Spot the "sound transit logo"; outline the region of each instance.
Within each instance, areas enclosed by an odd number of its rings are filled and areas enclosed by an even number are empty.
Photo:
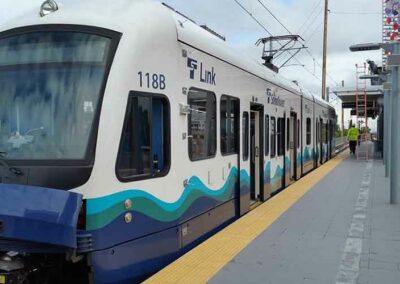
[[[278,90],[275,90],[267,89],[267,92],[266,92],[268,99],[268,103],[276,106],[283,107],[285,106],[285,100],[281,99],[280,97],[276,95],[277,91]]]
[[[202,62],[201,61],[199,65],[198,61],[192,58],[188,58],[187,62],[187,66],[190,70],[189,75],[190,79],[195,80],[196,75],[196,71],[199,67],[200,66],[199,75],[200,73],[200,82],[206,83],[207,84],[216,85],[216,74],[213,66],[211,70],[207,70],[204,66]]]

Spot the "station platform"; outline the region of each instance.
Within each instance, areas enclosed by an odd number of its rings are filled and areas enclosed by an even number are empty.
[[[400,283],[400,205],[389,205],[389,188],[388,179],[384,177],[384,168],[382,160],[359,161],[346,150],[300,180],[206,241],[146,281],[148,283],[277,283],[339,283],[373,284]]]

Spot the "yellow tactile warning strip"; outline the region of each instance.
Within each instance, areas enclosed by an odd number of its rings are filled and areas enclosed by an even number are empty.
[[[342,153],[326,163],[316,170],[307,175],[283,191],[230,225],[177,260],[143,283],[149,284],[158,283],[168,284],[179,283],[187,283],[191,284],[200,283],[205,283],[209,280],[232,259],[245,248],[257,237],[263,232],[310,190],[326,175],[348,157],[347,153]]]

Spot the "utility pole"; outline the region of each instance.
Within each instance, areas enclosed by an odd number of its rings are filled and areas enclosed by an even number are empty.
[[[328,0],[325,0],[325,4],[324,23],[324,30],[323,49],[323,58],[322,77],[322,99],[325,100],[327,99],[326,92],[326,81],[327,61],[327,50],[328,30]]]

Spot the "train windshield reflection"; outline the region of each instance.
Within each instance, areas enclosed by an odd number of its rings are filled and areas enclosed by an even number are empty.
[[[91,34],[72,32],[37,32],[0,39],[0,150],[7,153],[6,159],[17,160],[79,160],[85,158],[86,153],[94,120],[99,102],[101,88],[105,75],[106,65],[111,39]]]

